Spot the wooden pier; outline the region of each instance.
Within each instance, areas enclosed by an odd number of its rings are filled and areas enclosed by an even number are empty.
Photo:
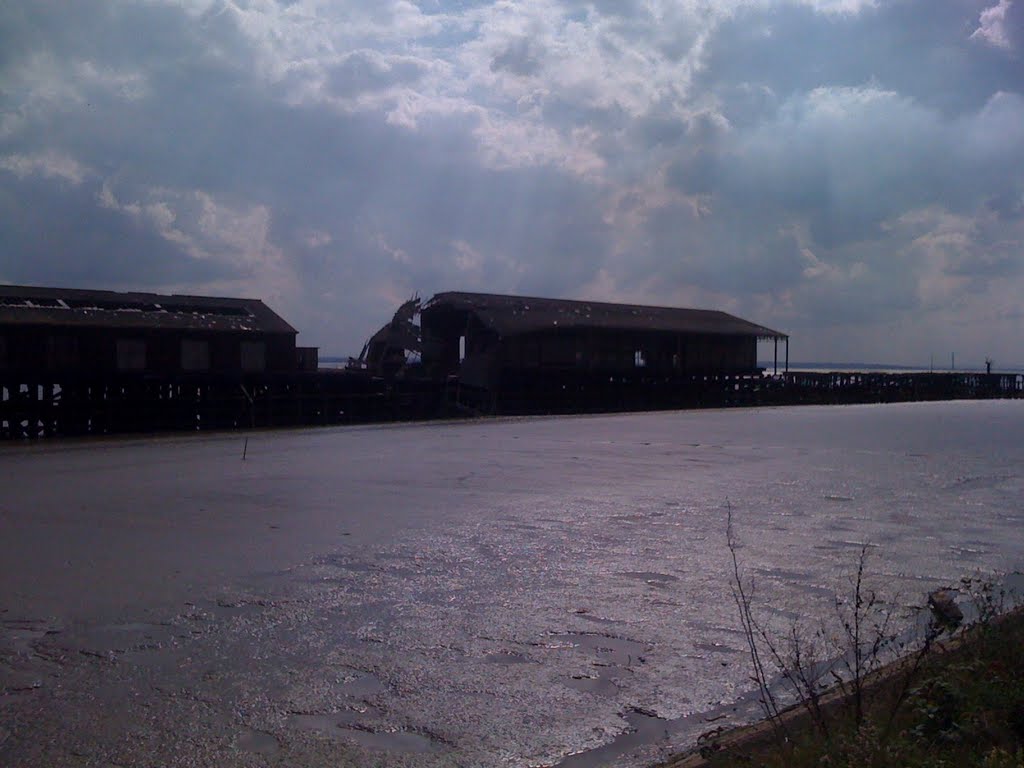
[[[49,379],[0,377],[0,439],[16,439],[173,431],[198,431],[326,425],[420,419],[436,415],[439,409],[437,388],[424,382],[388,384],[380,380],[336,371],[323,371],[239,376],[78,376]]]
[[[888,372],[789,372],[772,378],[770,388],[782,404],[818,403],[823,404],[900,402],[963,399],[1024,398],[1024,374],[1014,373],[941,372],[937,373],[925,372],[893,373]]]
[[[165,376],[120,374],[89,376],[78,375],[28,376],[0,372],[0,439],[16,440],[52,437],[330,425],[500,414],[588,413],[768,405],[877,403],[962,399],[1024,398],[1024,374],[939,373],[791,372],[777,375],[605,376],[585,376],[570,371],[503,380],[500,395],[460,384],[454,377],[441,382],[423,379],[387,381],[361,372],[323,370],[314,372],[270,373],[237,376],[199,375]]]

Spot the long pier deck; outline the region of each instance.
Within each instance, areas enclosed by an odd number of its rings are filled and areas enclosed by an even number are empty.
[[[950,373],[792,372],[777,375],[631,376],[606,377],[566,372],[503,381],[499,395],[462,386],[455,378],[442,382],[412,379],[389,382],[357,372],[322,370],[315,372],[237,376],[196,375],[171,377],[134,375],[84,376],[31,376],[0,373],[0,439],[11,440],[140,432],[195,431],[345,424],[427,419],[463,415],[577,413],[766,405],[837,404],[1024,397],[1024,373]]]

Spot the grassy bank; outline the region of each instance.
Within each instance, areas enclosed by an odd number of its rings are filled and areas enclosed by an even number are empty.
[[[919,660],[907,659],[879,670],[865,682],[859,723],[850,697],[835,693],[822,700],[823,723],[799,705],[782,714],[782,719],[724,733],[705,735],[699,752],[668,762],[665,768],[695,768],[699,766],[766,766],[771,768],[921,766],[984,766],[988,768],[1024,768],[1024,614],[1019,610],[1007,615],[986,619],[953,636],[937,640]]]

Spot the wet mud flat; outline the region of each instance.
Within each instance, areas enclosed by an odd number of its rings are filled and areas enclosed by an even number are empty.
[[[7,765],[641,766],[686,747],[706,730],[755,718],[742,639],[731,603],[723,526],[726,499],[735,512],[745,566],[757,577],[759,598],[781,616],[807,616],[829,607],[863,540],[872,541],[873,573],[912,604],[928,590],[976,570],[1013,569],[1024,538],[1022,449],[1012,438],[1024,424],[1024,409],[1013,403],[944,404],[524,420],[254,436],[243,461],[239,441],[221,438],[145,441],[1,453],[0,466],[9,480],[0,497],[0,763]]]
[[[618,709],[623,682],[647,662],[643,643],[592,629],[553,633],[527,640],[479,635],[471,646],[444,648],[426,664],[446,666],[436,673],[462,677],[446,691],[433,681],[429,690],[419,690],[415,679],[424,658],[399,660],[381,622],[358,626],[339,650],[334,627],[305,627],[305,606],[288,603],[259,605],[262,616],[227,617],[214,605],[181,614],[164,623],[57,629],[37,622],[21,634],[8,622],[2,656],[3,755],[10,765],[148,765],[156,754],[165,765],[495,765],[510,746],[507,733],[493,728],[540,729],[532,755],[519,764],[595,765],[664,738],[665,721],[651,711],[627,706],[594,734],[607,744],[562,760],[563,745],[543,734],[557,716],[550,705],[579,706],[579,698],[598,697]],[[549,688],[538,695],[536,673],[517,681],[522,666],[541,673]],[[530,704],[547,700],[548,712],[535,713]],[[429,712],[439,705],[448,710],[444,720]],[[513,746],[521,750],[528,743],[521,732]],[[448,704],[433,701],[440,693]]]

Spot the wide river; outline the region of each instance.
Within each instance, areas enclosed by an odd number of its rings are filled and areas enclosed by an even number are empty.
[[[681,412],[425,424],[8,446],[0,454],[0,765],[363,766],[640,766],[686,746],[711,727],[750,718],[749,673],[731,592],[725,516],[731,506],[743,571],[756,582],[755,607],[765,615],[814,622],[847,587],[861,544],[869,543],[868,579],[901,605],[919,604],[928,591],[970,575],[1017,569],[1024,558],[1024,400]]]

